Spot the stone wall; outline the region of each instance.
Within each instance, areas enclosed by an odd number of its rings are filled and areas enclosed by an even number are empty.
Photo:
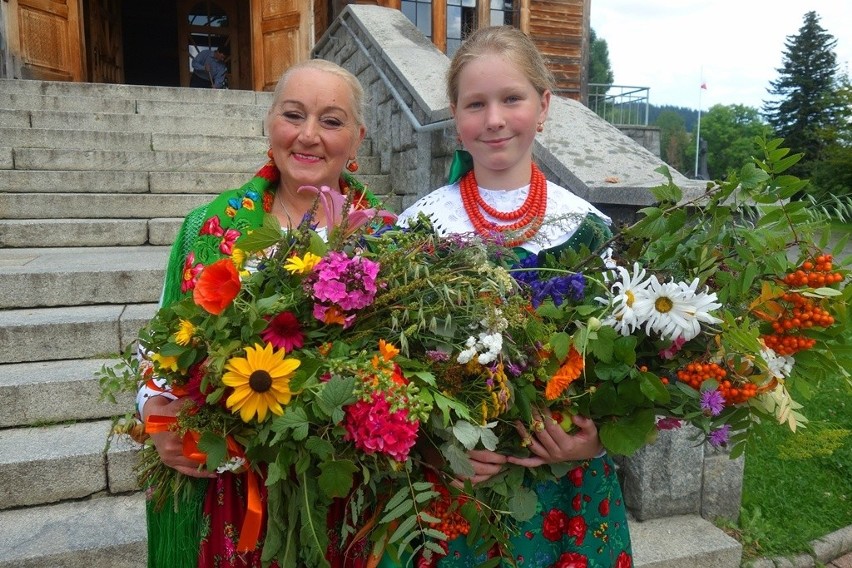
[[[361,81],[368,99],[367,134],[373,145],[373,154],[380,157],[382,173],[390,175],[393,194],[387,205],[398,212],[432,189],[443,185],[456,144],[454,128],[443,88],[447,59],[400,11],[373,6],[348,6],[332,24],[314,48],[314,56],[335,61],[355,74]]]
[[[431,44],[400,11],[375,6],[348,5],[314,48],[314,56],[334,61],[353,72],[362,83],[368,96],[367,128],[374,154],[381,158],[381,171],[389,175],[394,193],[388,207],[398,211],[435,188],[443,185],[457,142],[443,83],[449,60]],[[654,153],[576,101],[553,97],[544,132],[537,136],[534,157],[548,178],[599,207],[617,222],[631,222],[639,209],[655,202],[649,189],[666,181],[655,169],[663,164],[658,151]],[[686,514],[700,514],[711,521],[717,517],[737,519],[742,485],[742,457],[736,460],[693,440],[694,431],[686,429],[660,432],[659,440],[619,463],[628,507],[639,520]],[[695,182],[672,170],[673,181],[683,189],[686,200],[704,191],[704,182]]]

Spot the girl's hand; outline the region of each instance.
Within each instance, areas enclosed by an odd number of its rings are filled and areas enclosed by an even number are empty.
[[[150,436],[162,462],[166,465],[187,476],[205,478],[215,478],[217,474],[199,469],[199,463],[184,456],[182,439],[175,431],[169,430],[152,434]],[[176,416],[187,400],[180,398],[172,400],[162,396],[156,396],[146,402],[143,409],[144,413],[143,420],[151,415]]]
[[[503,467],[507,462],[507,457],[501,454],[487,450],[472,450],[467,453],[474,470],[474,475],[464,478],[458,478],[452,482],[452,485],[460,489],[464,487],[464,481],[470,480],[473,485],[480,483],[489,479],[502,471]]]
[[[516,422],[516,428],[522,439],[529,441],[529,448],[533,455],[525,458],[509,456],[507,459],[510,463],[527,467],[536,467],[547,464],[569,461],[579,461],[588,459],[598,456],[603,449],[595,424],[591,419],[575,415],[571,418],[573,422],[580,430],[576,432],[566,433],[558,423],[548,414],[546,418],[539,414],[533,414],[534,424],[539,426],[531,435],[521,422]]]

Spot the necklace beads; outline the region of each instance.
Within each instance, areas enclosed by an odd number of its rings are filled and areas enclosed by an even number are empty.
[[[516,246],[528,240],[537,233],[543,222],[547,204],[547,184],[545,176],[534,162],[531,166],[531,175],[529,192],[523,204],[517,210],[506,212],[497,210],[486,203],[480,194],[474,171],[470,170],[460,179],[460,192],[464,208],[477,233],[483,236],[488,236],[498,233],[512,232],[523,230],[521,234],[505,243],[508,246]],[[495,219],[507,222],[507,224],[498,224],[485,218],[483,211]]]

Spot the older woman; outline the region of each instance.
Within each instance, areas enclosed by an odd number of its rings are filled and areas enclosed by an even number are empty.
[[[161,303],[168,305],[191,293],[201,268],[233,253],[235,240],[248,230],[261,225],[265,213],[275,214],[284,229],[298,225],[305,215],[316,209],[313,221],[321,231],[329,223],[322,208],[313,208],[315,195],[298,191],[301,186],[336,188],[342,193],[354,192],[352,203],[371,207],[376,201],[346,170],[354,171],[356,152],[365,135],[362,87],[352,74],[335,64],[324,60],[311,60],[291,67],[280,78],[265,122],[270,143],[269,161],[250,181],[240,188],[225,191],[211,202],[190,212],[184,221],[171,251]],[[151,432],[151,438],[162,463],[193,479],[184,479],[187,490],[161,507],[148,505],[148,563],[150,567],[179,568],[201,566],[260,566],[261,541],[252,552],[237,554],[236,545],[245,514],[245,486],[241,475],[230,473],[214,474],[199,470],[198,463],[185,455],[182,440],[174,431]],[[137,399],[140,416],[145,420],[152,416],[174,417],[188,401],[165,389],[155,378],[140,388]]]

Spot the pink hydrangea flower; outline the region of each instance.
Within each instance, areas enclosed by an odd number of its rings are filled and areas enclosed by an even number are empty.
[[[408,411],[404,408],[391,413],[389,403],[383,393],[376,393],[371,403],[361,400],[347,407],[344,423],[346,430],[345,440],[354,441],[356,448],[368,454],[381,453],[388,455],[401,463],[407,459],[410,450],[416,441],[420,422],[408,420]]]

